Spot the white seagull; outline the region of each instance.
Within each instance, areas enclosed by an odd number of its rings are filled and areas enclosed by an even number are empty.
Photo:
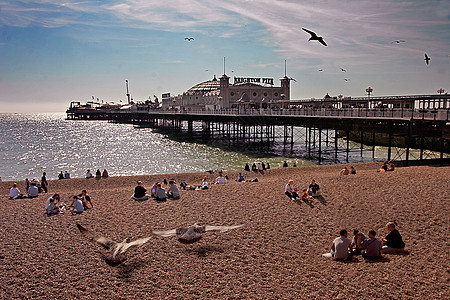
[[[188,227],[182,227],[170,230],[164,231],[153,231],[154,234],[160,236],[165,237],[169,237],[179,235],[178,241],[184,244],[190,244],[194,243],[198,241],[202,238],[202,234],[208,231],[226,232],[226,231],[242,227],[244,224],[232,226],[210,226],[212,225],[199,226],[196,224],[193,225]]]
[[[131,242],[130,243],[128,238],[119,243],[105,237],[99,235],[85,228],[81,224],[76,224],[81,233],[87,237],[93,242],[98,244],[111,251],[111,254],[103,257],[106,263],[112,266],[116,266],[120,264],[127,259],[124,255],[125,252],[133,248],[139,247],[145,244],[152,237],[141,238]]]

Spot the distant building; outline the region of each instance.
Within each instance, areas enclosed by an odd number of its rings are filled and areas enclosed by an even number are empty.
[[[172,96],[168,93],[164,94],[162,98],[162,108],[167,109],[204,110],[211,110],[235,108],[264,108],[277,106],[279,107],[288,105],[290,98],[290,79],[286,76],[280,79],[281,86],[277,87],[274,86],[273,78],[252,78],[234,77],[234,83],[230,85],[230,77],[224,74],[219,80],[215,77],[211,80],[200,83],[192,87],[181,95]]]

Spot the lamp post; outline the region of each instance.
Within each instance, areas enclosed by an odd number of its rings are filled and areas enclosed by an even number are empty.
[[[368,108],[370,108],[370,95],[373,91],[373,90],[370,86],[365,90],[368,96]]]

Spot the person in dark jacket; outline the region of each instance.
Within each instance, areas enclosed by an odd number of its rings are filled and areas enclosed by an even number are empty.
[[[397,224],[398,223],[394,220],[393,222],[388,222],[386,226],[389,233],[383,240],[383,244],[382,253],[400,253],[404,251],[405,244],[403,241],[401,236],[399,232],[396,228]]]

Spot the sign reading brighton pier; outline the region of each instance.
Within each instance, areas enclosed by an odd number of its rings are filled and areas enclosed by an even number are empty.
[[[274,85],[274,83],[273,78],[250,78],[238,77],[234,77],[234,84],[243,83],[261,83],[265,84]]]

